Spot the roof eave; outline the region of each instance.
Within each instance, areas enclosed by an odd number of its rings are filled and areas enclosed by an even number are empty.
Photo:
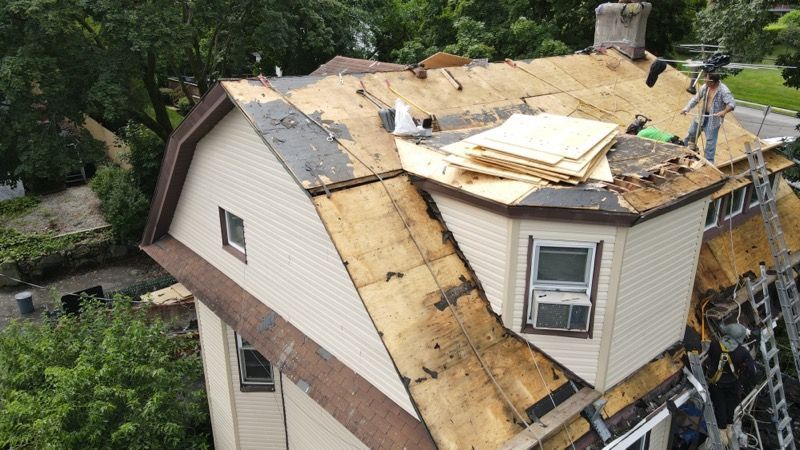
[[[234,106],[221,84],[217,82],[201,99],[169,137],[163,159],[155,191],[153,195],[146,225],[140,245],[145,246],[153,243],[168,232],[188,170],[198,141],[210,131]]]

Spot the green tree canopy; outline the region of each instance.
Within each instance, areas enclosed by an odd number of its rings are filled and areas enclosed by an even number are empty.
[[[0,445],[4,448],[77,449],[110,448],[142,449],[163,448],[168,449],[205,448],[209,446],[210,426],[205,395],[202,389],[202,367],[196,341],[184,336],[170,337],[164,323],[146,321],[144,310],[133,310],[129,302],[119,301],[110,308],[96,302],[85,306],[80,317],[62,316],[57,323],[40,325],[27,321],[16,321],[0,332]]]

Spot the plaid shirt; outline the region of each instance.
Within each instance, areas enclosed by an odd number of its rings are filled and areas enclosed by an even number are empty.
[[[715,116],[713,115],[725,109],[726,106],[730,106],[733,110],[736,105],[735,100],[731,92],[727,86],[720,82],[711,104],[710,111],[711,115],[709,125],[712,128],[718,128],[722,125],[724,118]],[[688,112],[700,102],[708,89],[708,85],[704,85],[697,94],[693,96],[684,109]],[[702,114],[706,114],[704,110]]]

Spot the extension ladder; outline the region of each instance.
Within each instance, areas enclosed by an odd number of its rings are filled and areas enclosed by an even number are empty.
[[[700,355],[695,352],[689,352],[687,355],[689,360],[691,372],[694,377],[701,386],[705,393],[703,413],[706,424],[708,444],[707,448],[711,450],[723,450],[724,448],[721,441],[718,424],[715,415],[705,375],[703,371]]]
[[[787,449],[796,450],[787,403],[785,395],[778,355],[779,351],[775,340],[774,329],[775,320],[771,312],[771,308],[766,270],[763,263],[760,267],[761,275],[755,283],[747,279],[747,288],[751,305],[753,309],[756,322],[762,330],[760,337],[760,349],[765,370],[769,396],[771,402],[773,415],[772,419],[776,428],[780,449]],[[757,300],[757,295],[760,288],[762,296],[761,300]]]
[[[749,144],[745,142],[745,149],[749,164],[749,170],[759,202],[771,252],[775,263],[776,277],[776,287],[791,348],[794,364],[798,374],[800,374],[800,336],[798,330],[800,319],[800,295],[793,274],[793,270],[780,222],[778,210],[773,191],[768,178],[769,174],[767,170],[760,144],[757,141],[753,150]]]

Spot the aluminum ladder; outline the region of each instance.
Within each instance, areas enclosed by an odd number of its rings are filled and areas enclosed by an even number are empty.
[[[690,365],[691,372],[693,376],[705,392],[700,394],[704,401],[703,413],[706,424],[708,444],[707,448],[711,450],[724,450],[720,437],[718,423],[717,423],[705,375],[703,371],[700,355],[692,351],[687,354]]]
[[[793,274],[793,269],[781,226],[776,202],[769,180],[769,174],[764,159],[760,144],[756,142],[754,150],[749,143],[745,143],[745,149],[749,164],[749,170],[759,202],[771,252],[773,257],[777,274],[776,281],[776,286],[787,333],[789,338],[793,360],[798,374],[800,374],[800,335],[798,335],[798,327],[800,320],[800,295]]]
[[[772,407],[772,420],[776,428],[780,449],[796,450],[791,424],[792,420],[789,414],[779,362],[779,352],[775,338],[774,331],[775,320],[771,312],[770,299],[768,291],[768,280],[764,264],[760,265],[761,276],[754,282],[747,280],[747,288],[751,305],[753,309],[756,322],[761,328],[760,340],[760,349],[763,363],[766,373],[766,378],[769,396]],[[756,300],[759,289],[762,296],[761,300]]]

